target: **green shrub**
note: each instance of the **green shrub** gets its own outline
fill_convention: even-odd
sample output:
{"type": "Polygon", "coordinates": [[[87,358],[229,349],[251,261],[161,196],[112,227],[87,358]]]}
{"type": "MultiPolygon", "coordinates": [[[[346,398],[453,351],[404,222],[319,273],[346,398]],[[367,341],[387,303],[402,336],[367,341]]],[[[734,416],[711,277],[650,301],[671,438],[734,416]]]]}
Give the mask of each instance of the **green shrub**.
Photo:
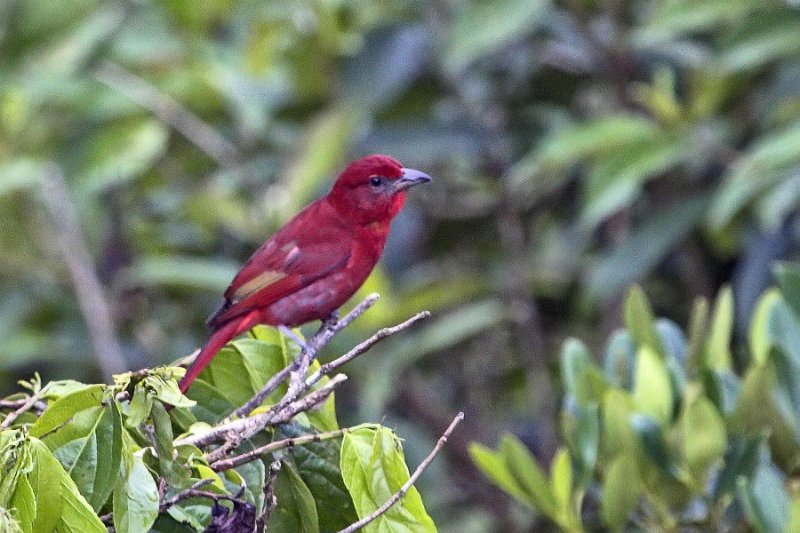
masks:
{"type": "Polygon", "coordinates": [[[800,494],[795,479],[800,452],[800,267],[781,264],[776,271],[780,288],[763,293],[751,321],[746,350],[731,352],[734,303],[730,288],[721,290],[710,317],[706,300],[696,300],[687,332],[668,319],[655,319],[643,291],[638,286],[629,291],[624,308],[624,327],[611,335],[597,360],[578,339],[565,341],[559,362],[564,395],[559,418],[564,445],[558,450],[547,475],[518,438],[506,433],[495,450],[473,442],[470,451],[480,470],[516,500],[570,532],[606,526],[611,529],[678,530],[689,527],[718,531],[748,526],[761,533],[800,530],[800,494]]]}

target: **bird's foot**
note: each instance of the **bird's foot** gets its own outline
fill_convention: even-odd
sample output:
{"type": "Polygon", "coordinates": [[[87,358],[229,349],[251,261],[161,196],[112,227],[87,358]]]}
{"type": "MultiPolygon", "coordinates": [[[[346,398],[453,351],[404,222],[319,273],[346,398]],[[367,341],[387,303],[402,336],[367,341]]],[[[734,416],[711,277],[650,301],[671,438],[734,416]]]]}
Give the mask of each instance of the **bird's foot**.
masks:
{"type": "Polygon", "coordinates": [[[305,342],[296,334],[289,328],[283,325],[279,325],[278,328],[281,333],[285,336],[291,339],[301,350],[301,352],[305,352],[308,353],[310,349],[307,343],[305,342]]]}
{"type": "Polygon", "coordinates": [[[339,310],[334,310],[329,316],[323,319],[322,324],[322,329],[331,328],[337,324],[339,320],[339,310]]]}

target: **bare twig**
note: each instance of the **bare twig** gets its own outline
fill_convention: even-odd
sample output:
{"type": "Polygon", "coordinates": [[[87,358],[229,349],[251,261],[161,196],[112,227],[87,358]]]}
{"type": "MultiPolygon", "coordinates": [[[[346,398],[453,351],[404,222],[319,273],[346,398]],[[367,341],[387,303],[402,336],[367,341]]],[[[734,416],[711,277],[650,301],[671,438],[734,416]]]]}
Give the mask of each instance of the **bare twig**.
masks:
{"type": "Polygon", "coordinates": [[[218,472],[234,468],[251,461],[263,455],[282,449],[339,438],[346,433],[362,427],[373,427],[373,424],[363,424],[358,426],[318,433],[303,435],[296,437],[291,437],[272,442],[237,456],[226,459],[220,460],[210,465],[212,469],[218,472]]]}
{"type": "Polygon", "coordinates": [[[59,167],[52,165],[50,170],[44,181],[44,198],[55,227],[55,241],[59,244],[71,276],[80,308],[90,334],[96,358],[103,374],[107,377],[126,371],[127,365],[114,332],[111,309],[105,298],[101,284],[97,276],[81,230],[79,219],[74,205],[70,199],[64,177],[59,167]]]}
{"type": "Polygon", "coordinates": [[[175,441],[175,446],[188,444],[200,447],[225,439],[229,432],[240,436],[242,440],[250,437],[270,425],[275,425],[286,422],[297,413],[314,405],[327,398],[337,386],[348,378],[343,374],[339,374],[323,386],[301,399],[292,403],[278,413],[263,413],[243,419],[239,419],[211,428],[208,432],[188,436],[175,441]]]}
{"type": "Polygon", "coordinates": [[[20,416],[32,408],[38,401],[41,395],[41,391],[37,391],[32,394],[14,411],[7,415],[0,425],[0,431],[9,428],[14,421],[20,416]]]}
{"type": "MultiPolygon", "coordinates": [[[[260,391],[232,414],[237,417],[245,417],[262,403],[291,373],[305,364],[306,372],[296,372],[297,376],[304,377],[311,360],[315,358],[317,353],[340,331],[375,304],[379,298],[378,293],[371,293],[340,320],[324,320],[319,330],[306,342],[307,352],[305,348],[292,363],[271,378],[260,391]]],[[[302,392],[302,388],[296,386],[290,389],[281,401],[283,405],[276,404],[272,409],[278,411],[293,401],[302,392]]]]}
{"type": "Polygon", "coordinates": [[[382,339],[409,328],[418,322],[431,316],[430,311],[422,311],[403,322],[394,326],[380,329],[374,334],[354,347],[346,353],[338,358],[325,364],[321,365],[319,369],[306,380],[306,386],[309,387],[317,383],[323,375],[329,374],[343,365],[363,354],[382,339]]]}
{"type": "Polygon", "coordinates": [[[139,105],[150,111],[177,131],[221,165],[229,167],[237,164],[239,155],[235,145],[229,141],[214,129],[174,99],[156,88],[143,79],[109,60],[103,60],[94,70],[94,75],[97,80],[122,94],[139,105]]]}
{"type": "Polygon", "coordinates": [[[270,464],[267,477],[263,487],[264,501],[264,506],[262,511],[256,519],[256,533],[264,533],[267,522],[272,513],[277,506],[277,499],[275,493],[275,486],[278,473],[281,467],[281,462],[277,460],[270,464]]]}
{"type": "Polygon", "coordinates": [[[374,511],[360,520],[341,530],[339,533],[352,533],[365,526],[373,521],[386,512],[394,505],[401,500],[438,453],[447,441],[448,438],[455,428],[464,418],[463,412],[459,412],[437,442],[434,448],[415,470],[404,485],[382,505],[374,511]]]}

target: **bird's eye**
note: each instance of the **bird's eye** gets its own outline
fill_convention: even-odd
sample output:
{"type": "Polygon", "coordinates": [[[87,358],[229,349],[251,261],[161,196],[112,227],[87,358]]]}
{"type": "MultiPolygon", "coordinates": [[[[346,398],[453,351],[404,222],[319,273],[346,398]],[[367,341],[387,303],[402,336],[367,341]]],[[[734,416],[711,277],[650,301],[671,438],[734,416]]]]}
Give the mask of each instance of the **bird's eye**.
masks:
{"type": "Polygon", "coordinates": [[[377,187],[381,186],[383,182],[383,178],[378,176],[372,176],[369,181],[370,185],[376,187],[377,187]]]}

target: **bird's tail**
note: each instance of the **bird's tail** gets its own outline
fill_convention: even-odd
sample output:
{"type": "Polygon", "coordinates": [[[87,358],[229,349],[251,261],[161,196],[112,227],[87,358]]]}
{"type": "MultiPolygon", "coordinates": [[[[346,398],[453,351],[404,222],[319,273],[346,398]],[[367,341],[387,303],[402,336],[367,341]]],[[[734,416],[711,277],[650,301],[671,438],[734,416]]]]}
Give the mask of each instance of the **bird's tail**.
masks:
{"type": "Polygon", "coordinates": [[[254,326],[256,322],[255,318],[252,314],[248,314],[229,321],[214,331],[208,341],[202,348],[194,360],[188,368],[186,373],[179,383],[180,392],[185,393],[196,378],[225,344],[233,338],[254,326]]]}

